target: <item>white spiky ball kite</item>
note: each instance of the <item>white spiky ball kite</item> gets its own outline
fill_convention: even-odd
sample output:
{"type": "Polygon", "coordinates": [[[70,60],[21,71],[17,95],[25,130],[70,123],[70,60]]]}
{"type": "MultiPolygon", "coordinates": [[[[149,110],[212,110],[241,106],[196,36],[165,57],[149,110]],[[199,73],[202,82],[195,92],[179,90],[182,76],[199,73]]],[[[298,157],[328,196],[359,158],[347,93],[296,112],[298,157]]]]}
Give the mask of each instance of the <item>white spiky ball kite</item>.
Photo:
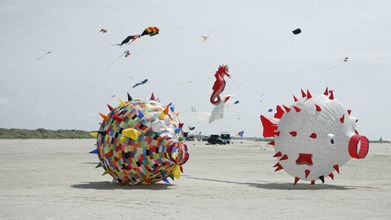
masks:
{"type": "Polygon", "coordinates": [[[324,178],[327,176],[334,180],[334,171],[339,172],[340,167],[352,158],[361,159],[367,155],[369,148],[368,140],[365,136],[359,135],[356,129],[356,123],[358,119],[350,115],[351,110],[346,110],[340,102],[334,98],[334,93],[326,88],[324,94],[313,96],[309,91],[305,92],[301,89],[302,98],[298,99],[294,96],[294,102],[291,106],[279,105],[276,108],[276,112],[273,118],[262,115],[260,117],[264,128],[263,133],[263,137],[274,137],[273,141],[268,144],[275,146],[275,156],[279,160],[275,165],[276,171],[280,170],[284,170],[289,174],[294,177],[294,186],[300,180],[310,181],[313,185],[319,178],[324,184],[324,178]]]}

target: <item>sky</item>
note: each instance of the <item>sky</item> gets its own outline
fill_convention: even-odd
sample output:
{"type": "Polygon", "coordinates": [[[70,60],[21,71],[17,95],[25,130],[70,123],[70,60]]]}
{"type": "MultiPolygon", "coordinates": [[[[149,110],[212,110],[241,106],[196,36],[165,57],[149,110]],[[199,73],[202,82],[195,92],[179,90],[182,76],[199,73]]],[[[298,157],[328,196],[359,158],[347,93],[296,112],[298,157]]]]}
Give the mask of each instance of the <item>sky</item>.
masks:
{"type": "Polygon", "coordinates": [[[149,98],[152,92],[165,104],[173,102],[181,120],[185,125],[196,127],[195,131],[210,134],[228,131],[233,135],[243,130],[245,137],[261,137],[263,128],[259,118],[260,114],[273,115],[267,110],[281,104],[289,105],[293,103],[292,95],[300,96],[300,89],[309,90],[314,95],[323,93],[326,87],[333,90],[336,98],[359,119],[357,130],[372,140],[391,140],[391,103],[391,56],[391,0],[331,0],[327,1],[317,0],[240,0],[167,0],[163,1],[151,0],[136,1],[130,0],[0,0],[0,127],[4,128],[97,130],[102,119],[98,113],[109,113],[106,104],[118,106],[118,98],[127,100],[127,92],[134,98],[149,98]],[[214,106],[209,102],[216,70],[220,64],[227,64],[232,78],[228,80],[223,95],[231,94],[241,103],[231,106],[224,114],[224,118],[211,123],[198,117],[191,109],[195,107],[198,112],[211,112],[214,106]],[[140,34],[147,26],[158,26],[161,32],[153,37],[145,36],[128,45],[115,46],[129,35],[140,34]],[[134,84],[148,78],[147,84],[132,88],[134,84]],[[303,32],[295,36],[291,31],[299,27],[303,32]],[[122,56],[125,50],[132,52],[129,57],[122,56]],[[107,33],[98,32],[103,28],[107,29],[107,33]],[[209,36],[205,43],[201,36],[209,36]],[[342,62],[346,56],[348,61],[342,62]]]}

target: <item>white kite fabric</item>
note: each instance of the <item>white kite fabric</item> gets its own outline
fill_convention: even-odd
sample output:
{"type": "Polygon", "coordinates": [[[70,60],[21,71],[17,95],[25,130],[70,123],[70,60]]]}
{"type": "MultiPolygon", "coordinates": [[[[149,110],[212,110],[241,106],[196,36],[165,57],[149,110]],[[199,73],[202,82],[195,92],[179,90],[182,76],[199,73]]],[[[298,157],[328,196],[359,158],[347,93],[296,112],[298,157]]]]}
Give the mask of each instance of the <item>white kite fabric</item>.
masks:
{"type": "Polygon", "coordinates": [[[352,158],[361,159],[367,155],[369,147],[367,138],[358,134],[356,127],[357,118],[350,115],[351,110],[346,110],[340,101],[334,99],[334,94],[327,89],[323,95],[312,96],[309,91],[306,92],[302,91],[302,98],[299,100],[294,96],[295,102],[289,106],[281,105],[277,106],[274,118],[261,115],[261,120],[264,128],[263,137],[274,137],[274,140],[268,144],[274,145],[276,154],[274,155],[278,160],[275,171],[284,170],[289,174],[295,177],[294,184],[296,184],[300,179],[310,181],[313,185],[318,178],[322,183],[327,175],[334,180],[334,170],[338,173],[340,167],[352,158]]]}

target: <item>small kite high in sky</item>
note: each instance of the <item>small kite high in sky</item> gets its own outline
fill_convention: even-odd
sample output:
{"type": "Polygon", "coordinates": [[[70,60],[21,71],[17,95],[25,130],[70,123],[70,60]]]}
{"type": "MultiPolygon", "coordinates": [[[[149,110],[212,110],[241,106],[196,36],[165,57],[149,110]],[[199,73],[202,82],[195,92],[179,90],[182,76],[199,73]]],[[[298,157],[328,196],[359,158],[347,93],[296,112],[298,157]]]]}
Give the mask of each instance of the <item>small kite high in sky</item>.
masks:
{"type": "Polygon", "coordinates": [[[298,28],[294,30],[291,32],[295,35],[300,34],[302,32],[300,28],[298,28]]]}
{"type": "Polygon", "coordinates": [[[140,82],[135,84],[132,88],[134,88],[143,84],[147,83],[148,81],[148,79],[145,79],[140,82]]]}
{"type": "Polygon", "coordinates": [[[52,53],[51,51],[46,51],[46,52],[37,58],[35,59],[38,60],[39,60],[48,55],[52,53]]]}
{"type": "Polygon", "coordinates": [[[106,33],[107,31],[107,30],[103,28],[98,32],[106,33]]]}
{"type": "Polygon", "coordinates": [[[206,42],[206,40],[210,37],[208,36],[200,36],[202,37],[204,42],[206,42]]]}

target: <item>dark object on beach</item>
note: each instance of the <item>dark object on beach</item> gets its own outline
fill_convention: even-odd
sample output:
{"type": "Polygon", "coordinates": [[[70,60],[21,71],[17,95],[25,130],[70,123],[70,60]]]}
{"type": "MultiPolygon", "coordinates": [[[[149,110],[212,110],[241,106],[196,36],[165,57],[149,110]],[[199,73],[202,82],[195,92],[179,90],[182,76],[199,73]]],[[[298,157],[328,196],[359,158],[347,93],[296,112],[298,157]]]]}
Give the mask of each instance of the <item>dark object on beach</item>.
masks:
{"type": "Polygon", "coordinates": [[[301,29],[299,28],[292,31],[292,33],[296,35],[301,33],[301,29]]]}

